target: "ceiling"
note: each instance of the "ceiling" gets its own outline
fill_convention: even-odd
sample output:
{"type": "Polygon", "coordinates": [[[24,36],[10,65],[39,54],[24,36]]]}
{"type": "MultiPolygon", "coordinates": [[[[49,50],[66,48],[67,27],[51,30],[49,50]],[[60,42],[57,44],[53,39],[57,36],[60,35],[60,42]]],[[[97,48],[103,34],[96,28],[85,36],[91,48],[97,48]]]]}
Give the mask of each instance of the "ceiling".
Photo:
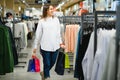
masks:
{"type": "MultiPolygon", "coordinates": [[[[20,3],[21,2],[25,3],[27,7],[32,7],[39,8],[43,5],[40,3],[40,4],[35,2],[39,1],[43,1],[41,0],[15,0],[15,3],[20,3]],[[23,2],[24,1],[26,2],[23,2]]],[[[45,0],[49,2],[46,4],[51,4],[55,6],[56,6],[63,0],[45,0]]]]}
{"type": "MultiPolygon", "coordinates": [[[[63,10],[69,7],[70,6],[71,6],[81,1],[84,1],[82,0],[68,0],[70,1],[66,0],[47,0],[45,1],[49,1],[51,2],[46,4],[51,4],[55,6],[58,6],[60,3],[65,2],[64,5],[60,8],[63,10]]],[[[39,4],[35,2],[38,1],[43,1],[41,0],[15,0],[15,3],[23,3],[27,6],[26,7],[31,8],[35,7],[33,8],[41,8],[42,4],[42,3],[39,4]],[[26,2],[23,2],[24,1],[26,2]]]]}

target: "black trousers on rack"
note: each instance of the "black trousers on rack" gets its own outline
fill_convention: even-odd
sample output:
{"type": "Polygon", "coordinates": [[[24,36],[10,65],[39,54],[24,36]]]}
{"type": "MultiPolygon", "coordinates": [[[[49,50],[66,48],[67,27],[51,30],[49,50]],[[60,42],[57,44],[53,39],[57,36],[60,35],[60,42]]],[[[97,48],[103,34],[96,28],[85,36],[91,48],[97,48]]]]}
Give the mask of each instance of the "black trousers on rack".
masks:
{"type": "Polygon", "coordinates": [[[82,43],[79,44],[77,48],[78,48],[77,53],[76,61],[75,68],[75,73],[74,77],[78,78],[80,80],[84,80],[84,78],[82,66],[82,61],[84,57],[86,50],[87,49],[90,37],[91,34],[90,33],[86,35],[83,35],[82,38],[82,43]]]}

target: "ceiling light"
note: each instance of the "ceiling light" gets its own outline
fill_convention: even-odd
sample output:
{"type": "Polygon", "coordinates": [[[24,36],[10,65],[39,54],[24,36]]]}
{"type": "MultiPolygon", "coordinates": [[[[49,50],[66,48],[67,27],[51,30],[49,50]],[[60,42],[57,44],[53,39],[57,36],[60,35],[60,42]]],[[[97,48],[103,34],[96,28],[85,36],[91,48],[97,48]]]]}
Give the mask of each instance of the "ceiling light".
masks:
{"type": "Polygon", "coordinates": [[[18,10],[21,11],[21,6],[20,7],[19,5],[18,10]]]}
{"type": "Polygon", "coordinates": [[[25,3],[25,0],[23,0],[23,3],[25,3]]]}
{"type": "Polygon", "coordinates": [[[33,10],[35,10],[34,6],[32,9],[33,10]]]}

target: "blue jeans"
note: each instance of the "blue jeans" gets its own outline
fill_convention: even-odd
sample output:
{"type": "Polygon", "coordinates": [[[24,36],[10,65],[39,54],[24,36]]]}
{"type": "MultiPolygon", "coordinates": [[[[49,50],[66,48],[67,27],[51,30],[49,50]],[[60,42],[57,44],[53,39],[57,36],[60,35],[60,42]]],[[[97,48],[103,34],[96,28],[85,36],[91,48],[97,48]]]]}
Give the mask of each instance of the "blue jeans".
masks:
{"type": "Polygon", "coordinates": [[[58,50],[57,50],[54,52],[47,51],[40,49],[42,50],[40,50],[43,58],[44,70],[44,76],[45,78],[50,77],[50,71],[51,69],[54,65],[55,64],[58,53],[58,50]]]}

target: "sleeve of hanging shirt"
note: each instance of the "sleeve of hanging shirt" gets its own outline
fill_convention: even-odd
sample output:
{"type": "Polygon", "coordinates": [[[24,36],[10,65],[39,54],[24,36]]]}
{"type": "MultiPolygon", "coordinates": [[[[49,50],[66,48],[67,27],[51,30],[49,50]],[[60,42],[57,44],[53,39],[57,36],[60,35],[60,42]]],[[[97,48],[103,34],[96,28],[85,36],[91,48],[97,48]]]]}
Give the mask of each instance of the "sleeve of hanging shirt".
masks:
{"type": "Polygon", "coordinates": [[[34,47],[33,48],[37,49],[37,48],[40,43],[40,42],[42,35],[43,31],[42,33],[42,21],[41,19],[38,23],[37,29],[35,34],[34,47]]]}

